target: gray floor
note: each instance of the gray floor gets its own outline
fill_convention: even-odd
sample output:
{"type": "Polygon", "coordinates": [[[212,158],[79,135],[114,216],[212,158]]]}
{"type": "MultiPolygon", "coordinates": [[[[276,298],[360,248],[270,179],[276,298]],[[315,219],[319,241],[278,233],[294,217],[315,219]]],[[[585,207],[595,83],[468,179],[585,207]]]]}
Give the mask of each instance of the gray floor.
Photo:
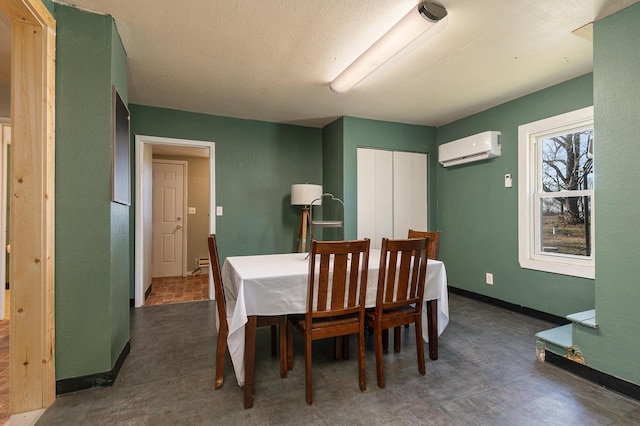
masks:
{"type": "Polygon", "coordinates": [[[356,358],[338,362],[332,359],[330,342],[314,344],[314,405],[305,404],[303,353],[299,336],[295,337],[295,364],[287,379],[279,379],[278,359],[270,355],[268,329],[259,329],[256,374],[255,406],[248,410],[243,409],[243,394],[236,382],[227,356],[225,383],[221,390],[213,391],[215,336],[213,301],[146,307],[132,311],[131,351],[114,386],[58,398],[40,419],[38,425],[104,425],[108,424],[173,425],[241,424],[342,425],[372,424],[499,425],[640,425],[640,402],[619,395],[535,359],[535,332],[548,328],[551,324],[456,295],[450,295],[451,322],[441,337],[439,361],[427,361],[425,377],[417,373],[413,329],[406,329],[401,354],[387,353],[385,357],[386,389],[376,387],[375,363],[371,338],[367,340],[367,392],[361,393],[358,388],[356,358]]]}

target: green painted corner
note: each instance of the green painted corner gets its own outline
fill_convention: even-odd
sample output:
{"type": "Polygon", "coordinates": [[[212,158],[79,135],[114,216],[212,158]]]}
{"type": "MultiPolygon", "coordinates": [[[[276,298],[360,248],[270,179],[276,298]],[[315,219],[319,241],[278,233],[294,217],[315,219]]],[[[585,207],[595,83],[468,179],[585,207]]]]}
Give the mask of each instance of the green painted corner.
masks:
{"type": "Polygon", "coordinates": [[[111,205],[112,82],[126,86],[126,67],[112,68],[113,62],[123,63],[121,56],[124,50],[114,42],[114,25],[111,17],[92,14],[56,3],[55,14],[57,22],[56,91],[56,316],[56,378],[61,379],[81,376],[110,370],[129,337],[128,310],[129,271],[128,240],[128,214],[111,205]]]}
{"type": "MultiPolygon", "coordinates": [[[[357,147],[366,147],[424,153],[428,154],[428,172],[429,178],[435,176],[434,171],[437,160],[436,128],[430,127],[379,121],[344,116],[343,121],[343,181],[345,208],[345,221],[346,237],[352,239],[357,238],[357,147]]],[[[430,228],[436,228],[437,224],[434,220],[436,208],[437,188],[429,183],[429,221],[430,228]]]]}
{"type": "Polygon", "coordinates": [[[640,83],[637,77],[640,61],[636,46],[640,43],[640,2],[594,24],[594,73],[597,77],[594,92],[594,105],[596,130],[595,165],[597,172],[596,201],[596,264],[595,301],[597,330],[586,330],[578,336],[577,342],[588,366],[640,385],[638,358],[640,351],[640,327],[638,327],[640,299],[638,280],[640,269],[638,241],[640,222],[633,219],[634,213],[640,210],[640,201],[635,172],[640,152],[638,141],[640,108],[638,98],[640,83]]]}

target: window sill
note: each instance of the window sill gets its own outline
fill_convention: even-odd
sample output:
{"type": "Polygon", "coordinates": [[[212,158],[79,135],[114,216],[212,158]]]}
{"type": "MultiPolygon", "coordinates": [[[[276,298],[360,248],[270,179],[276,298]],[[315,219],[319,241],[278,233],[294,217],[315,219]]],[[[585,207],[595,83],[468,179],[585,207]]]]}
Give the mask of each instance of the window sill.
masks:
{"type": "Polygon", "coordinates": [[[519,263],[522,268],[529,269],[558,274],[571,276],[590,279],[595,279],[595,268],[590,260],[584,264],[577,264],[562,262],[556,262],[548,260],[526,259],[521,258],[519,263]]]}

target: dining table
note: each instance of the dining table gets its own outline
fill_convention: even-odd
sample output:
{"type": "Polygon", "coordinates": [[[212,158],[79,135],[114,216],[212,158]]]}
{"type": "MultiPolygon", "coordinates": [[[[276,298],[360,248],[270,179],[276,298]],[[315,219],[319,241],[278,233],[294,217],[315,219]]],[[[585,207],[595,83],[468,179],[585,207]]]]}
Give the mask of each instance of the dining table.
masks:
{"type": "MultiPolygon", "coordinates": [[[[256,322],[257,316],[270,316],[306,313],[309,265],[308,253],[288,253],[263,255],[231,256],[225,259],[222,270],[222,277],[226,301],[227,319],[229,331],[227,341],[238,386],[244,386],[244,405],[246,409],[253,406],[253,395],[255,356],[256,322]]],[[[446,327],[449,321],[447,282],[445,264],[441,261],[428,259],[425,285],[423,311],[423,338],[428,342],[430,359],[435,360],[438,356],[438,337],[446,327]]],[[[375,306],[380,256],[380,249],[370,249],[366,297],[366,307],[370,308],[375,306]]]]}

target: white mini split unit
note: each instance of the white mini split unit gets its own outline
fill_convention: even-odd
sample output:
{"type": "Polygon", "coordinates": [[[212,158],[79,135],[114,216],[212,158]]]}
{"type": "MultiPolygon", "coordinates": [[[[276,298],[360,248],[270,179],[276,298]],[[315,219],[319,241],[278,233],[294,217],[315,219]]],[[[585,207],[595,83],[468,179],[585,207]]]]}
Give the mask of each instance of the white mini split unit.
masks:
{"type": "Polygon", "coordinates": [[[501,133],[498,131],[488,131],[443,144],[439,146],[439,162],[445,167],[452,166],[501,156],[501,146],[500,139],[501,133]]]}

